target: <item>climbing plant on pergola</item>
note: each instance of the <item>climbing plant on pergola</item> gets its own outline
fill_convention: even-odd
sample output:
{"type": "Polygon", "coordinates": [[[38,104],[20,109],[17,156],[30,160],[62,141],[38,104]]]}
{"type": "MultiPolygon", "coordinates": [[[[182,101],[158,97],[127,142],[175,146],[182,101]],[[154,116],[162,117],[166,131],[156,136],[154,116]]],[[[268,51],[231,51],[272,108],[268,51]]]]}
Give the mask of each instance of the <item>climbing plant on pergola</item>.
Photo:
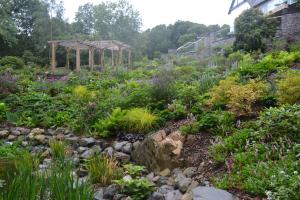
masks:
{"type": "Polygon", "coordinates": [[[53,40],[48,42],[51,46],[51,67],[52,71],[56,71],[56,50],[59,45],[65,47],[66,53],[66,64],[68,69],[70,64],[69,65],[70,50],[76,50],[76,72],[80,72],[80,55],[82,50],[88,50],[89,54],[89,66],[92,71],[94,68],[94,55],[95,51],[99,50],[100,59],[100,63],[99,63],[102,67],[106,64],[104,62],[105,50],[111,51],[111,64],[112,66],[124,64],[123,61],[123,52],[125,49],[128,53],[128,67],[131,67],[132,63],[131,55],[132,53],[131,46],[130,46],[119,41],[113,40],[92,41],[72,40],[53,40]],[[115,56],[118,55],[118,63],[115,62],[115,56]]]}

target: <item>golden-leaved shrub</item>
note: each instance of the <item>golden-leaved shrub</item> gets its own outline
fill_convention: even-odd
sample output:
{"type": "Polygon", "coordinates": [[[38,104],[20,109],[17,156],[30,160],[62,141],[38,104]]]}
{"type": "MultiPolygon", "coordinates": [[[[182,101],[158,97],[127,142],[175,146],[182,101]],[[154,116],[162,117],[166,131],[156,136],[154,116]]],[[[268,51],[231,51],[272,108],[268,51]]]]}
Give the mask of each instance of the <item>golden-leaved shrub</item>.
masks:
{"type": "Polygon", "coordinates": [[[279,101],[281,104],[285,104],[286,103],[291,104],[300,103],[300,72],[294,71],[289,71],[286,75],[284,79],[279,80],[277,85],[278,85],[278,92],[279,101]]]}
{"type": "Polygon", "coordinates": [[[229,91],[226,91],[227,96],[229,97],[229,101],[227,105],[230,111],[237,116],[250,116],[254,114],[257,109],[256,108],[256,103],[262,98],[265,93],[267,93],[268,87],[266,83],[262,82],[258,82],[252,79],[246,84],[244,85],[235,85],[231,87],[229,91]]]}
{"type": "Polygon", "coordinates": [[[213,87],[212,91],[209,93],[210,97],[209,102],[208,100],[208,105],[212,106],[217,105],[224,105],[228,103],[229,99],[228,93],[234,86],[238,85],[238,77],[236,76],[228,76],[225,80],[221,80],[217,86],[213,87]]]}

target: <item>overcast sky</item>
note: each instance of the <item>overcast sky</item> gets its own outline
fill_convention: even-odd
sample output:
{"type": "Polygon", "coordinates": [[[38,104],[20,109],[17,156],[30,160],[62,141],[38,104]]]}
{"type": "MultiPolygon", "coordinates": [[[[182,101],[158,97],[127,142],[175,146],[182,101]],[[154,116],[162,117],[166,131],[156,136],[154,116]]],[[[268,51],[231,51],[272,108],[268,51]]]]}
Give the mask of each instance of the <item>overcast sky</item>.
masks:
{"type": "MultiPolygon", "coordinates": [[[[206,25],[215,24],[232,24],[233,18],[227,15],[231,0],[129,0],[135,9],[139,11],[143,22],[142,30],[153,27],[160,24],[171,24],[179,20],[189,21],[206,24],[206,25]]],[[[75,13],[80,5],[90,2],[96,4],[97,4],[106,0],[64,0],[64,3],[66,11],[66,16],[71,23],[74,19],[75,13]]],[[[118,0],[111,0],[116,1],[118,0]]]]}

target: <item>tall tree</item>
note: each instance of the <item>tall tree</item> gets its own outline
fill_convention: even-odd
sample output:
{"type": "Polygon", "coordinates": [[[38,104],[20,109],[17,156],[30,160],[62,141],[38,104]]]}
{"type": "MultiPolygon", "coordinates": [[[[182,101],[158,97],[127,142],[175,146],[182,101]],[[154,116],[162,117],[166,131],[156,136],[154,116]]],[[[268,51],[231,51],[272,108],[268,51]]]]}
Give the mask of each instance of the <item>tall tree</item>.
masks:
{"type": "Polygon", "coordinates": [[[265,50],[265,45],[264,40],[271,38],[275,35],[276,31],[277,24],[274,19],[266,18],[260,10],[256,9],[250,9],[243,12],[235,21],[235,32],[236,40],[233,47],[237,50],[244,50],[248,52],[258,50],[265,50]]]}
{"type": "Polygon", "coordinates": [[[79,8],[76,14],[75,21],[75,28],[77,33],[90,35],[95,32],[94,31],[95,18],[94,13],[94,7],[91,3],[87,3],[79,7],[79,8]]]}
{"type": "Polygon", "coordinates": [[[102,3],[96,6],[95,7],[95,34],[99,36],[104,39],[116,39],[130,44],[134,44],[134,39],[138,36],[141,25],[141,21],[139,13],[125,0],[120,0],[117,2],[112,2],[102,3]]]}

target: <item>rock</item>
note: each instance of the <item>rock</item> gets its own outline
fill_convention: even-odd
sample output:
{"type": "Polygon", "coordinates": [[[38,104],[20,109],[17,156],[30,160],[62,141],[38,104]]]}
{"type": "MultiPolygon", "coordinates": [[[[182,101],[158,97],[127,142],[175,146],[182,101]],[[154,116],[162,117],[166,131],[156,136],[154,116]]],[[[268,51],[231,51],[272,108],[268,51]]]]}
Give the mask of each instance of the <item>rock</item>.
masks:
{"type": "Polygon", "coordinates": [[[107,154],[105,155],[112,157],[114,153],[114,149],[111,147],[106,147],[108,148],[104,149],[103,154],[107,154]]]}
{"type": "Polygon", "coordinates": [[[77,172],[78,177],[84,177],[88,175],[88,171],[86,169],[80,168],[79,169],[77,172]]]}
{"type": "Polygon", "coordinates": [[[80,147],[77,148],[78,153],[82,153],[90,148],[80,146],[80,147]]]}
{"type": "Polygon", "coordinates": [[[131,154],[133,145],[131,144],[133,143],[129,143],[125,144],[122,148],[121,151],[128,154],[131,154]]]}
{"type": "Polygon", "coordinates": [[[183,173],[186,177],[191,178],[197,173],[197,167],[188,167],[190,168],[186,168],[183,172],[183,173]]]}
{"type": "Polygon", "coordinates": [[[41,144],[47,143],[46,142],[46,136],[44,135],[36,135],[34,136],[34,140],[35,140],[41,144]]]}
{"type": "Polygon", "coordinates": [[[39,135],[44,134],[45,130],[43,129],[37,128],[35,128],[31,130],[31,133],[34,135],[39,135]]]}
{"type": "Polygon", "coordinates": [[[96,141],[95,139],[90,137],[91,138],[81,138],[80,143],[81,146],[88,147],[93,147],[91,146],[95,145],[96,141]]]}
{"type": "Polygon", "coordinates": [[[129,175],[127,175],[123,177],[123,180],[126,181],[131,181],[132,179],[133,178],[129,175]]]}
{"type": "Polygon", "coordinates": [[[5,138],[9,135],[9,131],[5,130],[1,130],[3,131],[0,131],[0,138],[5,138]]]}
{"type": "Polygon", "coordinates": [[[188,190],[186,191],[190,192],[195,188],[199,186],[199,183],[197,181],[193,180],[188,188],[188,190]]]}
{"type": "Polygon", "coordinates": [[[174,186],[175,186],[175,181],[173,177],[169,177],[167,181],[167,185],[174,186]]]}
{"type": "Polygon", "coordinates": [[[94,200],[104,200],[103,195],[103,190],[101,187],[99,190],[98,188],[94,195],[94,200]]]}
{"type": "Polygon", "coordinates": [[[114,195],[118,193],[119,187],[117,185],[113,184],[103,189],[103,198],[107,199],[111,199],[115,196],[114,195]]]}
{"type": "Polygon", "coordinates": [[[189,189],[188,188],[192,181],[192,179],[190,178],[185,177],[183,174],[178,174],[178,175],[175,179],[175,185],[181,192],[185,192],[189,189]]]}
{"type": "Polygon", "coordinates": [[[153,181],[154,177],[154,173],[152,172],[150,173],[145,177],[150,181],[153,181]]]}
{"type": "Polygon", "coordinates": [[[51,129],[48,129],[47,132],[48,135],[53,136],[55,135],[55,130],[51,129]]]}
{"type": "Polygon", "coordinates": [[[92,157],[95,153],[99,153],[101,152],[101,148],[98,146],[96,146],[90,149],[88,149],[81,154],[80,157],[84,159],[88,159],[92,157]]]}
{"type": "Polygon", "coordinates": [[[231,194],[226,191],[214,188],[215,187],[197,187],[192,190],[193,200],[235,200],[235,197],[231,194]]]}
{"type": "Polygon", "coordinates": [[[22,141],[21,144],[23,147],[27,147],[28,146],[28,142],[26,141],[22,141]]]}
{"type": "Polygon", "coordinates": [[[15,129],[11,129],[10,131],[12,135],[16,136],[20,136],[21,134],[21,132],[19,130],[15,129]]]}
{"type": "Polygon", "coordinates": [[[133,149],[135,149],[142,143],[139,141],[137,141],[133,143],[133,149]]]}
{"type": "Polygon", "coordinates": [[[9,135],[7,138],[8,141],[13,141],[17,139],[17,136],[15,135],[9,135]]]}
{"type": "Polygon", "coordinates": [[[125,164],[129,162],[130,160],[130,156],[124,153],[120,152],[116,152],[115,151],[114,156],[120,163],[125,164]]]}
{"type": "Polygon", "coordinates": [[[193,200],[193,197],[191,193],[186,193],[182,196],[181,200],[193,200]]]}
{"type": "Polygon", "coordinates": [[[160,186],[164,185],[168,185],[168,177],[162,176],[157,176],[160,178],[155,182],[157,182],[156,185],[160,186]]]}
{"type": "Polygon", "coordinates": [[[165,196],[165,200],[181,200],[182,196],[181,192],[179,190],[176,190],[168,192],[165,196]]]}
{"type": "Polygon", "coordinates": [[[182,170],[179,168],[175,168],[172,172],[172,176],[177,177],[179,174],[183,174],[182,170]]]}
{"type": "Polygon", "coordinates": [[[158,174],[161,176],[169,176],[171,173],[170,169],[167,168],[165,169],[158,174]]]}
{"type": "Polygon", "coordinates": [[[54,134],[58,135],[61,134],[65,134],[65,129],[60,127],[56,129],[54,134]]]}
{"type": "Polygon", "coordinates": [[[166,185],[161,186],[158,190],[158,192],[164,195],[168,193],[169,192],[174,190],[174,187],[166,185]]]}
{"type": "Polygon", "coordinates": [[[118,142],[114,144],[113,148],[117,151],[121,151],[121,150],[123,147],[124,146],[129,142],[125,141],[122,141],[124,142],[118,142]]]}
{"type": "Polygon", "coordinates": [[[138,144],[135,149],[132,153],[132,158],[137,164],[145,166],[149,169],[153,171],[160,171],[167,168],[171,169],[171,170],[181,165],[180,160],[181,151],[183,146],[184,138],[180,134],[180,132],[176,132],[172,133],[167,137],[165,131],[162,130],[147,137],[143,142],[138,144]]]}
{"type": "Polygon", "coordinates": [[[164,195],[158,192],[154,192],[150,197],[149,200],[165,200],[164,195]]]}
{"type": "Polygon", "coordinates": [[[30,129],[21,127],[18,127],[15,129],[21,133],[21,135],[26,135],[30,133],[32,131],[30,129]]]}
{"type": "Polygon", "coordinates": [[[66,141],[74,145],[75,144],[79,141],[79,138],[75,136],[73,137],[69,137],[65,138],[66,141]]]}

